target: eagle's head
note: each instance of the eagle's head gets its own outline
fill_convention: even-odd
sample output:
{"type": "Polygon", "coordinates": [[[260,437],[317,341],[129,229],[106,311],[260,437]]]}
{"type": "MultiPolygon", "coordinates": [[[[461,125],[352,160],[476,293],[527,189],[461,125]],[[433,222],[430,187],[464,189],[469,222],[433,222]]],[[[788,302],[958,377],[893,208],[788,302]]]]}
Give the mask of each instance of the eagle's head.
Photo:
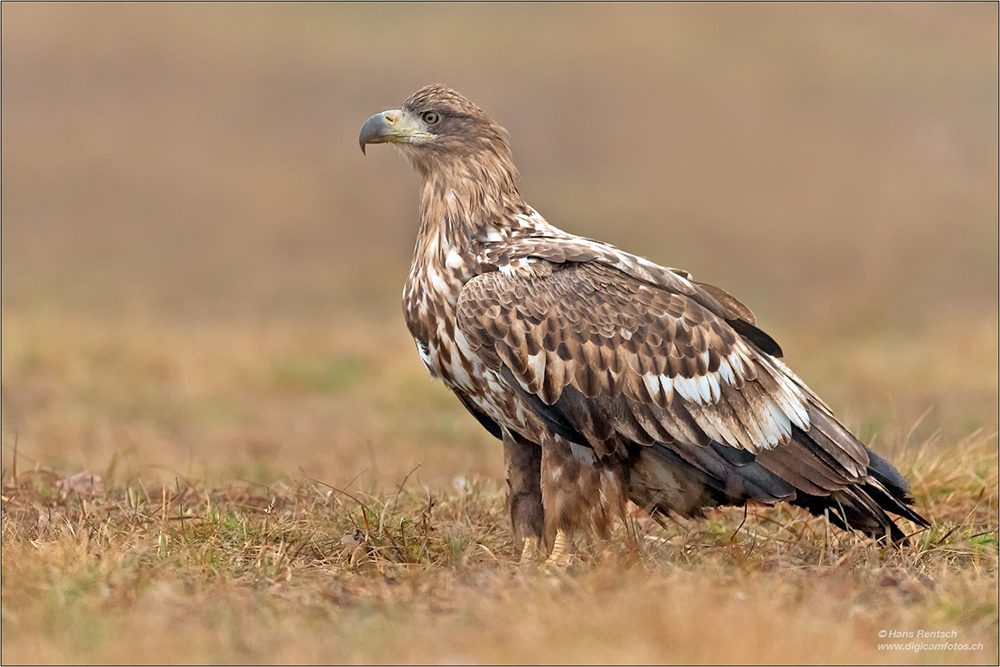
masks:
{"type": "Polygon", "coordinates": [[[363,153],[367,144],[382,143],[394,143],[422,174],[426,175],[440,168],[477,165],[481,168],[499,167],[513,176],[515,172],[505,131],[476,105],[458,93],[440,84],[432,84],[420,89],[406,100],[400,109],[384,111],[369,118],[362,127],[359,140],[363,153]]]}

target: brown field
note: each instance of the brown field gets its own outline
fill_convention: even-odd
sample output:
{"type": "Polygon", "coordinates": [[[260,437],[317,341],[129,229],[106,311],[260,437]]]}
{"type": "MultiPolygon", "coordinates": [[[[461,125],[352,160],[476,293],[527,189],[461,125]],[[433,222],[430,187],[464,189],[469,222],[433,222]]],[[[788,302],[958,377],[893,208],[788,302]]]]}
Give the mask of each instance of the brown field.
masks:
{"type": "Polygon", "coordinates": [[[2,662],[7,663],[339,663],[998,663],[998,8],[996,4],[288,4],[2,4],[2,662]],[[403,325],[398,302],[416,231],[417,176],[390,149],[357,150],[363,120],[433,81],[446,82],[478,102],[510,131],[526,199],[563,229],[612,242],[726,288],[747,303],[785,350],[788,362],[862,439],[895,463],[912,483],[917,509],[934,524],[900,549],[882,548],[792,508],[731,508],[660,527],[638,514],[607,543],[582,544],[579,562],[566,573],[518,569],[504,511],[501,448],[423,368],[403,325]],[[974,648],[880,650],[880,642],[966,643],[974,648]],[[955,631],[949,639],[920,639],[921,631],[955,631]],[[882,631],[914,632],[913,638],[878,638],[882,631]]]}

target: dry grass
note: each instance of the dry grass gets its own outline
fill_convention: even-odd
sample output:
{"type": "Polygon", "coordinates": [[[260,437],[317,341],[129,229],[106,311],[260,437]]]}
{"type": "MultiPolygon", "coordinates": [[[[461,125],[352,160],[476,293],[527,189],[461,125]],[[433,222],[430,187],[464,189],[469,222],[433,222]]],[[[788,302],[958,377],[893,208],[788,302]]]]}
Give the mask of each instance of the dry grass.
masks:
{"type": "Polygon", "coordinates": [[[997,663],[998,202],[996,4],[263,5],[3,3],[2,244],[2,662],[712,662],[997,663]],[[564,574],[518,570],[502,508],[502,462],[498,445],[421,366],[399,316],[398,301],[415,230],[416,176],[389,151],[357,151],[357,131],[364,119],[431,81],[445,81],[478,101],[510,130],[527,200],[560,227],[607,240],[727,288],[750,305],[799,373],[867,443],[894,461],[913,484],[918,509],[935,524],[900,550],[882,549],[790,508],[731,508],[662,528],[633,516],[640,543],[630,548],[624,526],[610,543],[585,546],[578,568],[564,574]],[[984,643],[978,651],[884,651],[878,631],[956,630],[955,644],[984,643]]]}
{"type": "Polygon", "coordinates": [[[912,456],[902,465],[934,526],[901,549],[884,548],[828,527],[822,520],[790,508],[717,511],[700,521],[679,521],[663,529],[645,518],[633,518],[639,548],[629,548],[623,527],[609,544],[584,545],[579,565],[569,573],[522,572],[513,564],[501,489],[494,480],[463,479],[452,488],[419,487],[406,481],[396,491],[334,488],[304,476],[263,485],[236,481],[215,489],[187,479],[159,487],[135,478],[61,477],[45,469],[4,471],[3,558],[5,662],[582,662],[734,662],[793,663],[996,662],[997,652],[997,466],[995,440],[976,434],[947,454],[912,456]],[[956,643],[983,643],[978,651],[879,651],[881,630],[957,630],[956,643]]]}

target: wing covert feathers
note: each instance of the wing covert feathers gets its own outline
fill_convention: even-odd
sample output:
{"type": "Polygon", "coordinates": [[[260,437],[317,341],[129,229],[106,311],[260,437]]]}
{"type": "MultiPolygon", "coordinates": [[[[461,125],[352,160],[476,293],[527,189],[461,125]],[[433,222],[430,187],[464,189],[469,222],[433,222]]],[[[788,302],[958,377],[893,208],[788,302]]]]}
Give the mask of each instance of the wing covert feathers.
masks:
{"type": "MultiPolygon", "coordinates": [[[[793,428],[810,429],[811,393],[769,355],[745,340],[720,316],[687,294],[670,291],[598,262],[571,262],[527,276],[496,271],[479,275],[464,286],[458,302],[458,327],[489,366],[506,365],[522,390],[538,397],[546,406],[558,406],[568,387],[590,401],[612,402],[614,414],[607,414],[619,436],[655,441],[718,442],[755,453],[789,443],[793,428]]],[[[602,443],[590,442],[599,451],[602,443]]]]}

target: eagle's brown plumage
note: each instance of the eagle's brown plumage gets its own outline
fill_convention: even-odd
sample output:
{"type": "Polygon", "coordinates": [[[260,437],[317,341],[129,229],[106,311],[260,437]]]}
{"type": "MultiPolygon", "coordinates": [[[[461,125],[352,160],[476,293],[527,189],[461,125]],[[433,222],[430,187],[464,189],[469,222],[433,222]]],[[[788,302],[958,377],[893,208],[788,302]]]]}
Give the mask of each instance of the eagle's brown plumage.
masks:
{"type": "Polygon", "coordinates": [[[604,243],[571,235],[552,226],[520,198],[506,133],[474,104],[445,86],[431,85],[410,96],[401,109],[374,115],[363,126],[360,144],[394,142],[422,174],[420,229],[403,299],[405,319],[427,369],[452,389],[470,412],[504,444],[511,517],[516,540],[532,553],[539,541],[583,528],[605,533],[630,499],[657,517],[672,511],[689,517],[712,505],[788,501],[829,516],[839,526],[898,541],[903,535],[886,510],[926,526],[926,521],[909,508],[908,485],[891,465],[870,451],[836,420],[830,409],[780,361],[781,348],[757,326],[751,310],[721,289],[694,281],[687,272],[663,267],[604,243]]]}

